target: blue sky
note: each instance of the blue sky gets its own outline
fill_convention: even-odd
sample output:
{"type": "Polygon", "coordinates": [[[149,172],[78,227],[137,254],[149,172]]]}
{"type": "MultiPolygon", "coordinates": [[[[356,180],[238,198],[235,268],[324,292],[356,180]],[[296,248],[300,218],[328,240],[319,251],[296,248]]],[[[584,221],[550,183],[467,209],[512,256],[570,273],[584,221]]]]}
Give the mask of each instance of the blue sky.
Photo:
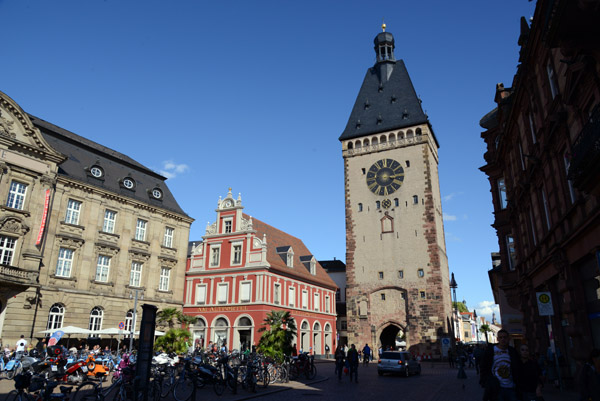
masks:
{"type": "Polygon", "coordinates": [[[396,40],[395,57],[403,59],[440,143],[440,177],[450,271],[456,274],[458,298],[482,315],[491,316],[492,295],[487,274],[491,264],[490,253],[499,250],[494,230],[490,190],[485,175],[479,171],[485,150],[478,121],[492,108],[496,82],[511,86],[518,61],[519,17],[532,17],[536,3],[525,0],[403,1],[237,1],[219,2],[180,0],[0,0],[3,37],[0,89],[30,113],[125,154],[170,178],[167,182],[183,209],[194,218],[190,239],[201,239],[208,221],[214,221],[217,201],[231,186],[235,195],[241,191],[245,212],[302,239],[317,259],[345,259],[343,163],[338,137],[344,129],[366,71],[374,62],[373,40],[384,20],[396,40]]]}

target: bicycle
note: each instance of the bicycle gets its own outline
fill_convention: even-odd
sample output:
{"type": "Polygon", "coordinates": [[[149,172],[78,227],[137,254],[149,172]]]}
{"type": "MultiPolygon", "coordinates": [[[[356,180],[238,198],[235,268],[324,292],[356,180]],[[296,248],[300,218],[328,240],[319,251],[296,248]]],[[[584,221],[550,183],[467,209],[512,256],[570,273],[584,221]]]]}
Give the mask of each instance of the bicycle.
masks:
{"type": "Polygon", "coordinates": [[[41,375],[32,376],[28,389],[30,393],[34,393],[32,399],[35,401],[68,401],[70,393],[72,392],[72,387],[68,386],[60,386],[60,393],[54,393],[54,389],[60,385],[58,381],[51,381],[41,375]]]}
{"type": "Polygon", "coordinates": [[[19,375],[14,376],[14,382],[15,390],[13,390],[7,395],[6,400],[9,401],[33,401],[32,396],[25,391],[29,387],[31,380],[31,376],[29,373],[17,374],[19,375]]]}
{"type": "MultiPolygon", "coordinates": [[[[78,386],[73,397],[72,401],[102,401],[105,399],[111,399],[117,394],[121,392],[122,382],[123,384],[122,378],[119,378],[111,383],[108,387],[104,388],[103,384],[106,380],[100,380],[97,382],[85,382],[78,386]]],[[[99,372],[95,377],[102,376],[99,372]]]]}

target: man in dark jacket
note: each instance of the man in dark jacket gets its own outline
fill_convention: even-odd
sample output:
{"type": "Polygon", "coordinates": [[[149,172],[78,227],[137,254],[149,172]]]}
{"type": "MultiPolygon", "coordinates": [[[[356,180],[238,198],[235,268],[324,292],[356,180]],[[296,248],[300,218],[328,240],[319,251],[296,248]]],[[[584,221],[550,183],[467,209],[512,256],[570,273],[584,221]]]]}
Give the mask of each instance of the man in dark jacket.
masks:
{"type": "Polygon", "coordinates": [[[489,345],[485,351],[481,364],[480,384],[485,389],[483,399],[491,401],[518,401],[516,393],[516,381],[519,376],[519,357],[517,351],[509,345],[509,334],[506,330],[502,329],[497,334],[498,343],[489,345]]]}
{"type": "Polygon", "coordinates": [[[350,349],[347,354],[347,358],[349,362],[350,376],[350,381],[352,381],[354,376],[354,379],[357,384],[358,382],[358,367],[359,363],[358,352],[354,344],[352,344],[350,349]]]}

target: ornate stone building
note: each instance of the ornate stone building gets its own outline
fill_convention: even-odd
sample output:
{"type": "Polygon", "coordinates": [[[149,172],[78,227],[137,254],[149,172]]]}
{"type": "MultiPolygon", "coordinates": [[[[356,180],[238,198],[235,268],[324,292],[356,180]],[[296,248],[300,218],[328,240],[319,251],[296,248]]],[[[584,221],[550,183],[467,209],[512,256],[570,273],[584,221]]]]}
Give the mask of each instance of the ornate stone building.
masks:
{"type": "Polygon", "coordinates": [[[335,298],[336,285],[312,255],[301,240],[243,213],[241,195],[234,199],[230,190],[226,197],[218,200],[216,221],[208,225],[203,240],[192,245],[186,279],[184,314],[198,317],[198,322],[191,328],[195,342],[204,347],[210,341],[221,343],[226,340],[230,349],[240,349],[258,344],[264,319],[270,311],[289,311],[297,326],[297,348],[307,352],[311,350],[316,355],[325,354],[325,344],[333,351],[336,337],[335,323],[336,319],[335,298]]]}
{"type": "Polygon", "coordinates": [[[344,161],[346,216],[347,314],[349,343],[394,346],[397,337],[405,337],[409,349],[416,353],[430,353],[435,357],[440,357],[442,336],[450,330],[451,303],[438,174],[438,143],[428,119],[422,109],[403,61],[394,59],[394,36],[384,30],[375,39],[376,64],[368,70],[346,127],[340,138],[344,161]]]}
{"type": "Polygon", "coordinates": [[[501,264],[489,272],[495,299],[500,305],[503,326],[529,343],[531,350],[545,354],[549,346],[558,349],[561,378],[571,379],[577,370],[577,361],[585,360],[593,347],[600,348],[600,197],[600,52],[597,44],[600,33],[600,1],[539,0],[531,25],[522,17],[521,25],[519,66],[510,88],[498,83],[496,89],[496,108],[482,118],[480,124],[485,130],[481,135],[486,143],[485,164],[481,169],[489,178],[494,206],[494,227],[497,231],[501,264]],[[539,301],[552,305],[552,316],[540,312],[539,301]]]}
{"type": "MultiPolygon", "coordinates": [[[[135,292],[145,302],[161,307],[181,307],[189,230],[193,220],[183,212],[165,183],[166,179],[125,155],[86,139],[26,113],[7,96],[0,92],[2,131],[0,142],[2,157],[2,172],[0,191],[2,214],[0,218],[2,301],[3,310],[0,316],[0,335],[6,343],[13,344],[22,333],[27,337],[39,337],[42,330],[70,325],[94,330],[115,327],[123,320],[131,328],[135,292]]],[[[138,302],[138,315],[143,302],[138,302]]]]}

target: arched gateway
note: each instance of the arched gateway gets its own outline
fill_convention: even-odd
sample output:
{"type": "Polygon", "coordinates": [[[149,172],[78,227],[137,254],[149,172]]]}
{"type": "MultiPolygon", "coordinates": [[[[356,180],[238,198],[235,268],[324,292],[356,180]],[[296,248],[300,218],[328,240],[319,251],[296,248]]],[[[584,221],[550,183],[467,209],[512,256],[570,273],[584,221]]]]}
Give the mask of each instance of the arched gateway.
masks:
{"type": "Polygon", "coordinates": [[[382,346],[383,350],[392,349],[396,349],[396,339],[404,333],[405,329],[399,325],[395,323],[386,323],[381,329],[378,338],[379,342],[378,346],[382,346]]]}

